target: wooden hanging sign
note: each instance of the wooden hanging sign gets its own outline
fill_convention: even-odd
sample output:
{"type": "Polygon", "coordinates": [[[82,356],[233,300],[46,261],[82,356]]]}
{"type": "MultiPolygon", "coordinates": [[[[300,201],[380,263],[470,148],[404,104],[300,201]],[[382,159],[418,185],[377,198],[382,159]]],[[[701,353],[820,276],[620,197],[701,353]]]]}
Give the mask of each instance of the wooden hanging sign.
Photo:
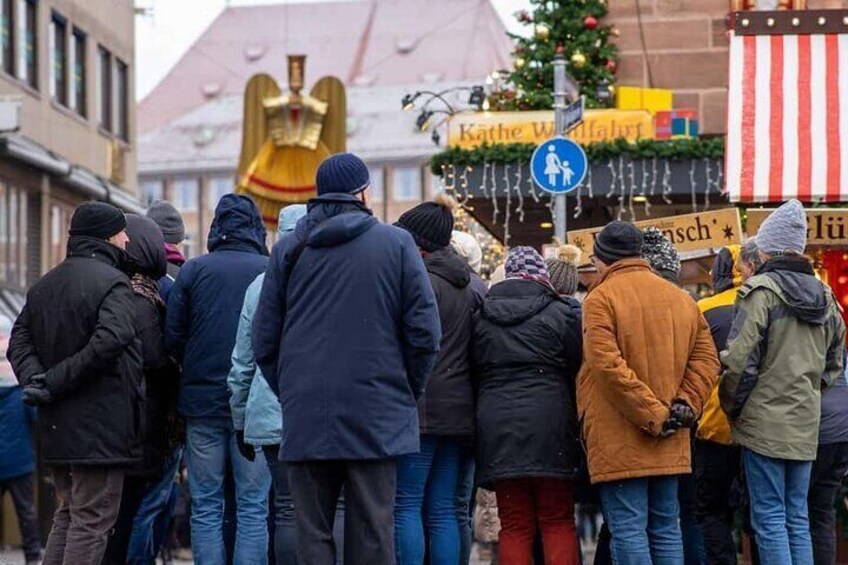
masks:
{"type": "MultiPolygon", "coordinates": [[[[635,225],[641,229],[654,226],[666,235],[679,253],[712,249],[734,244],[742,244],[742,233],[739,211],[735,208],[726,208],[676,216],[662,217],[636,222],[635,225]]],[[[580,248],[583,252],[583,265],[589,265],[596,235],[602,230],[603,226],[567,232],[568,242],[580,248]]]]}

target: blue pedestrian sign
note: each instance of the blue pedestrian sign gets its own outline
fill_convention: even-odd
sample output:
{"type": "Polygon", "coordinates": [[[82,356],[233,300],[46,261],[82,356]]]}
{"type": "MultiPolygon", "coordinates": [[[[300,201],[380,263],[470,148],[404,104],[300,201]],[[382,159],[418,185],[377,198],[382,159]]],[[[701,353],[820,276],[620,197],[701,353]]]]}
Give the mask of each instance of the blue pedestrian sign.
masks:
{"type": "Polygon", "coordinates": [[[585,178],[587,171],[587,159],[584,151],[580,145],[569,139],[559,136],[549,139],[538,146],[534,152],[531,161],[531,173],[534,181],[542,189],[553,194],[566,194],[577,188],[585,178]]]}

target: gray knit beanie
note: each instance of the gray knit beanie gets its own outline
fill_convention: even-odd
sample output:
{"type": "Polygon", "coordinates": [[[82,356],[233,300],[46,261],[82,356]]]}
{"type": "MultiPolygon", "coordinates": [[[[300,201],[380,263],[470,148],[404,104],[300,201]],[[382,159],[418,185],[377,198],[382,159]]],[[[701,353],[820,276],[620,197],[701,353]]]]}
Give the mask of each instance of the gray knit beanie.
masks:
{"type": "Polygon", "coordinates": [[[563,245],[558,248],[556,258],[546,259],[546,263],[549,273],[552,285],[558,294],[562,296],[572,296],[576,293],[579,281],[578,272],[578,268],[581,260],[582,252],[579,248],[573,245],[563,245]]]}
{"type": "Polygon", "coordinates": [[[653,270],[671,282],[677,282],[681,271],[681,263],[678,252],[668,238],[658,229],[654,227],[648,227],[643,232],[642,257],[647,260],[653,270]]]}
{"type": "Polygon", "coordinates": [[[157,200],[150,205],[145,215],[155,222],[160,228],[164,236],[165,242],[176,245],[181,243],[186,239],[185,226],[182,217],[175,207],[167,201],[157,200]]]}
{"type": "Polygon", "coordinates": [[[807,233],[807,220],[803,205],[797,200],[793,199],[787,202],[770,214],[761,225],[756,235],[757,245],[761,251],[770,255],[783,254],[787,252],[803,254],[806,247],[807,233]]]}

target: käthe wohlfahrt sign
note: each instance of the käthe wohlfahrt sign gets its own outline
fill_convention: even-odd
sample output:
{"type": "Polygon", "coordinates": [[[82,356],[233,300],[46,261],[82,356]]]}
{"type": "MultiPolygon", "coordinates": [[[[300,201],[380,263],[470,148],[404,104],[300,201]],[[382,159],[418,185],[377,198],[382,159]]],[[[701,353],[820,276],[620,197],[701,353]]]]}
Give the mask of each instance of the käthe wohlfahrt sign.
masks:
{"type": "MultiPolygon", "coordinates": [[[[554,136],[554,111],[530,111],[528,112],[465,112],[456,114],[450,118],[448,129],[448,146],[468,149],[484,144],[493,145],[519,143],[530,143],[539,144],[554,136]]],[[[584,110],[582,123],[567,133],[569,138],[582,145],[621,138],[634,142],[640,139],[654,139],[654,130],[652,117],[646,110],[610,110],[584,110]]]]}

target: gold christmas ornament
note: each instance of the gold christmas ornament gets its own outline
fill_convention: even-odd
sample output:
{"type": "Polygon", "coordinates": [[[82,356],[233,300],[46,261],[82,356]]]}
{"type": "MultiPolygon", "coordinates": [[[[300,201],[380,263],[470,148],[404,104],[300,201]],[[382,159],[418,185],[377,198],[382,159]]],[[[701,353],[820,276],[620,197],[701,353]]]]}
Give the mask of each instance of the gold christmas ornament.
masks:
{"type": "Polygon", "coordinates": [[[577,50],[572,55],[570,59],[575,68],[580,68],[584,67],[587,61],[586,57],[581,51],[577,50]]]}
{"type": "Polygon", "coordinates": [[[536,38],[545,41],[549,40],[550,34],[550,29],[547,25],[543,24],[537,24],[535,27],[535,34],[536,38]]]}
{"type": "Polygon", "coordinates": [[[521,57],[519,57],[515,59],[515,68],[517,69],[521,69],[525,67],[526,63],[525,59],[521,57]]]}

